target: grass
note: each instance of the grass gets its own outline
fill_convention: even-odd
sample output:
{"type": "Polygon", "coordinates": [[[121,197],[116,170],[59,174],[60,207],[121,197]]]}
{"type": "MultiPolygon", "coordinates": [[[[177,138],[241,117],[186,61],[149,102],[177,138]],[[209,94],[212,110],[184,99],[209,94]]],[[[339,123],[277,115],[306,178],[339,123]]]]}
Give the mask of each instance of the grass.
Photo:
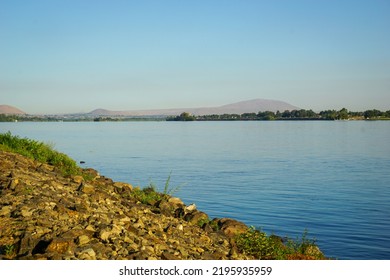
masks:
{"type": "Polygon", "coordinates": [[[155,205],[156,203],[160,201],[164,198],[163,194],[157,192],[154,188],[150,187],[144,188],[145,189],[141,189],[138,187],[131,192],[131,197],[132,197],[143,204],[151,205],[155,205]]]}
{"type": "Polygon", "coordinates": [[[163,200],[167,200],[167,199],[175,194],[183,185],[181,185],[172,188],[170,185],[171,175],[172,171],[168,177],[165,183],[164,187],[163,192],[159,192],[157,187],[156,184],[151,181],[148,186],[142,189],[138,188],[134,189],[132,193],[132,197],[144,204],[153,205],[163,200]]]}
{"type": "Polygon", "coordinates": [[[315,240],[307,238],[307,231],[305,231],[301,238],[295,240],[289,239],[284,243],[281,238],[273,235],[269,236],[265,233],[252,227],[251,226],[247,232],[240,234],[236,238],[236,243],[239,250],[244,253],[253,256],[257,259],[278,260],[295,260],[302,259],[306,260],[325,259],[325,257],[315,244],[315,240]]]}
{"type": "Polygon", "coordinates": [[[54,166],[60,170],[63,175],[73,175],[80,174],[80,169],[77,165],[75,161],[64,154],[59,152],[55,151],[52,144],[48,144],[41,142],[25,138],[21,138],[17,136],[14,136],[9,132],[5,133],[0,133],[0,150],[17,153],[27,157],[38,161],[44,163],[54,166]]]}
{"type": "Polygon", "coordinates": [[[6,257],[10,257],[11,258],[15,256],[16,255],[16,251],[15,246],[14,244],[5,244],[7,245],[0,246],[0,254],[2,254],[6,256],[6,257]]]}

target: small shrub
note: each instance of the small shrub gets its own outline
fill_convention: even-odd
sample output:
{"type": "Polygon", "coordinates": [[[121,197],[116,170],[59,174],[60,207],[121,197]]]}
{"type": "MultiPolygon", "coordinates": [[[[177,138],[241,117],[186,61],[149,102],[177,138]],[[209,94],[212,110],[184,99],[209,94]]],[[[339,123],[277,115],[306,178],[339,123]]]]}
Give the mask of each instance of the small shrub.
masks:
{"type": "Polygon", "coordinates": [[[258,259],[285,259],[283,260],[294,259],[325,259],[325,257],[315,244],[315,240],[307,238],[307,231],[305,231],[302,237],[295,240],[289,239],[284,243],[281,238],[273,235],[269,236],[265,233],[252,227],[250,227],[248,231],[237,236],[236,241],[237,246],[240,251],[246,254],[251,255],[258,259]]]}
{"type": "Polygon", "coordinates": [[[258,259],[273,259],[274,257],[276,243],[271,239],[265,233],[255,229],[254,227],[250,227],[247,232],[238,235],[237,240],[236,238],[236,243],[238,247],[242,252],[246,254],[251,255],[258,259]]]}

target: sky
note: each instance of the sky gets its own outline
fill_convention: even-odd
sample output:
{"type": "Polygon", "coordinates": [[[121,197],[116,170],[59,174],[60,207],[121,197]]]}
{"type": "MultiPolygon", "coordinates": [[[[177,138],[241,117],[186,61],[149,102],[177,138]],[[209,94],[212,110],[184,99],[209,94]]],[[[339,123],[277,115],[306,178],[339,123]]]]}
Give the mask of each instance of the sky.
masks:
{"type": "Polygon", "coordinates": [[[356,111],[370,109],[390,110],[390,0],[211,0],[164,1],[106,0],[25,0],[0,0],[0,104],[11,105],[31,114],[71,113],[88,112],[98,108],[114,110],[129,110],[217,106],[257,98],[281,100],[304,109],[322,110],[347,108],[356,111]]]}

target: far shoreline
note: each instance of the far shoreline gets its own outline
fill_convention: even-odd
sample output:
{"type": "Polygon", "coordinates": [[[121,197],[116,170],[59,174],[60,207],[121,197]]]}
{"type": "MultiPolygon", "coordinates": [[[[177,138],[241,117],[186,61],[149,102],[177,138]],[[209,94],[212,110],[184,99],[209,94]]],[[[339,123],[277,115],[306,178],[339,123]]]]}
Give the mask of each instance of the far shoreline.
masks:
{"type": "Polygon", "coordinates": [[[290,111],[286,110],[283,112],[263,111],[238,114],[234,113],[230,113],[206,115],[195,115],[188,112],[183,112],[179,115],[139,115],[105,114],[63,114],[41,115],[19,114],[0,114],[0,122],[125,122],[131,122],[170,121],[258,121],[341,121],[386,121],[390,120],[390,110],[386,111],[381,111],[375,109],[357,112],[353,112],[344,108],[340,110],[325,110],[317,113],[312,110],[307,110],[303,109],[290,111]]]}

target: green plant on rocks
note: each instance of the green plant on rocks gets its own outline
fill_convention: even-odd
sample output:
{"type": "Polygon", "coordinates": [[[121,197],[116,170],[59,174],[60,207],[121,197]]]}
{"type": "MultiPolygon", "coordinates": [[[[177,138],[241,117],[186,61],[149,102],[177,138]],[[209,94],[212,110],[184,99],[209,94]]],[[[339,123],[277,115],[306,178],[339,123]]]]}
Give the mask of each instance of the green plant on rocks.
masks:
{"type": "Polygon", "coordinates": [[[265,233],[255,229],[254,227],[250,227],[247,232],[238,235],[236,239],[236,243],[239,249],[246,254],[252,255],[258,259],[272,259],[275,257],[274,254],[277,250],[276,249],[276,242],[272,239],[268,237],[265,233]]]}
{"type": "Polygon", "coordinates": [[[324,259],[325,257],[315,244],[315,240],[307,238],[307,231],[305,231],[301,238],[295,240],[287,238],[287,242],[283,242],[281,238],[274,235],[269,236],[264,232],[255,229],[255,227],[250,227],[247,232],[240,234],[236,237],[236,243],[239,250],[244,253],[253,256],[258,259],[282,259],[286,260],[290,259],[294,260],[295,259],[324,259]]]}
{"type": "Polygon", "coordinates": [[[10,132],[0,134],[0,149],[5,151],[17,153],[42,163],[48,164],[53,166],[57,168],[61,171],[63,175],[75,175],[80,173],[80,169],[77,165],[75,161],[66,155],[62,153],[55,151],[52,144],[48,144],[34,140],[29,139],[25,138],[21,138],[17,136],[13,136],[10,132]]]}
{"type": "Polygon", "coordinates": [[[170,185],[171,175],[172,171],[168,177],[165,183],[164,188],[162,192],[159,192],[158,188],[155,183],[151,181],[148,186],[142,189],[138,188],[134,189],[132,193],[132,197],[144,204],[153,205],[163,200],[167,200],[182,187],[182,185],[175,187],[171,188],[170,185]]]}
{"type": "Polygon", "coordinates": [[[163,195],[162,194],[157,192],[155,188],[151,187],[147,187],[148,188],[141,189],[139,188],[135,188],[132,192],[132,197],[143,204],[153,205],[162,200],[163,199],[163,195]]]}
{"type": "Polygon", "coordinates": [[[0,246],[0,254],[4,254],[6,257],[10,257],[10,258],[14,256],[15,256],[16,250],[15,245],[13,244],[5,244],[7,245],[0,246]]]}
{"type": "Polygon", "coordinates": [[[210,222],[210,219],[206,219],[206,218],[204,219],[200,219],[197,223],[199,227],[202,227],[207,224],[210,224],[211,220],[210,222]]]}

